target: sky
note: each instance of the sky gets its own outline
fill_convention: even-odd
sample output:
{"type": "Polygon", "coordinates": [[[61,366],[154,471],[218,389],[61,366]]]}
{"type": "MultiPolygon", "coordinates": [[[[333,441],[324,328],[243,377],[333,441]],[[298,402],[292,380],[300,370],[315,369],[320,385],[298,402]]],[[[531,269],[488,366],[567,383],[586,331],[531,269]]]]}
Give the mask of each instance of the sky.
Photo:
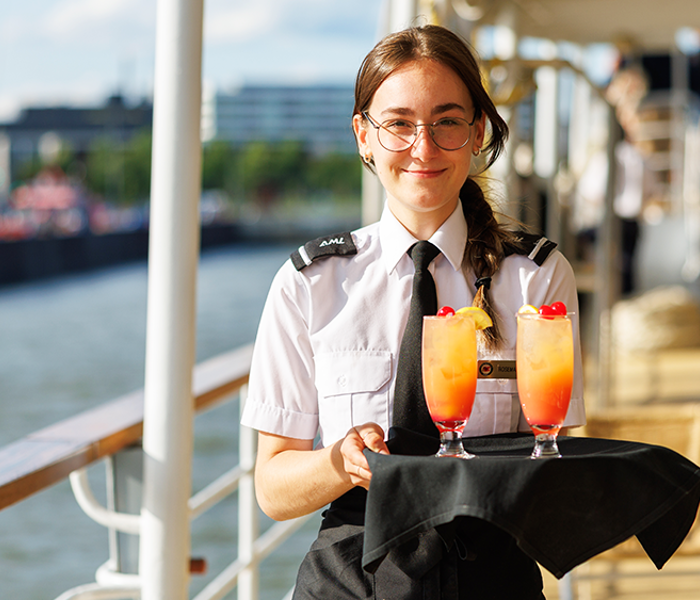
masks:
{"type": "MultiPolygon", "coordinates": [[[[24,106],[100,106],[109,95],[120,92],[130,101],[152,96],[155,47],[156,0],[22,0],[4,2],[0,19],[0,122],[12,120],[24,106]]],[[[351,85],[362,58],[378,40],[383,1],[376,0],[205,0],[204,23],[203,76],[205,84],[224,91],[246,83],[340,83],[351,85]]]]}

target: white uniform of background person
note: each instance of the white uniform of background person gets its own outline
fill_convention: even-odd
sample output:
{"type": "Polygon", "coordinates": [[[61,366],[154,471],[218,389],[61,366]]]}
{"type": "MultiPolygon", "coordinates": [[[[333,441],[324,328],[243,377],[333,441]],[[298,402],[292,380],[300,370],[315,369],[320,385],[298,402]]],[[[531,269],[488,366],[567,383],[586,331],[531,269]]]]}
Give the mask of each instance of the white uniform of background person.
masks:
{"type": "MultiPolygon", "coordinates": [[[[263,432],[299,439],[314,439],[320,432],[320,444],[325,447],[344,437],[350,427],[374,421],[388,434],[391,418],[399,346],[409,311],[414,266],[406,251],[417,241],[385,207],[381,221],[353,232],[357,255],[323,257],[299,272],[289,261],[279,271],[271,287],[257,335],[249,384],[249,396],[241,423],[263,432]]],[[[570,311],[578,312],[574,274],[569,264],[557,250],[539,267],[526,256],[507,256],[491,283],[491,296],[502,321],[503,351],[487,358],[515,359],[516,312],[523,303],[538,305],[559,300],[565,302],[570,311]]],[[[429,267],[436,281],[439,306],[448,305],[455,309],[472,304],[475,276],[462,268],[467,228],[460,202],[454,212],[429,240],[442,251],[429,267]]],[[[520,413],[515,380],[482,380],[478,382],[474,409],[465,431],[465,437],[529,430],[520,413]]],[[[581,358],[577,321],[575,317],[575,373],[573,395],[565,426],[585,424],[581,358]]]]}

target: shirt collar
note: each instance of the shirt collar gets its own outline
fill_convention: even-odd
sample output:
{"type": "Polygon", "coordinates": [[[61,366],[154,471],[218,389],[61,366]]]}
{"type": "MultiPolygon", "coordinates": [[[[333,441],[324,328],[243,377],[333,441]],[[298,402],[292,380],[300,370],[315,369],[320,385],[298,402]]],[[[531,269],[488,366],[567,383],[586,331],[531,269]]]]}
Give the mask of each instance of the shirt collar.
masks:
{"type": "MultiPolygon", "coordinates": [[[[467,226],[460,201],[451,215],[433,235],[429,241],[435,245],[449,262],[455,271],[461,269],[467,238],[467,226]]],[[[385,203],[380,222],[380,236],[385,264],[388,272],[394,270],[409,248],[418,241],[396,218],[385,203]]]]}

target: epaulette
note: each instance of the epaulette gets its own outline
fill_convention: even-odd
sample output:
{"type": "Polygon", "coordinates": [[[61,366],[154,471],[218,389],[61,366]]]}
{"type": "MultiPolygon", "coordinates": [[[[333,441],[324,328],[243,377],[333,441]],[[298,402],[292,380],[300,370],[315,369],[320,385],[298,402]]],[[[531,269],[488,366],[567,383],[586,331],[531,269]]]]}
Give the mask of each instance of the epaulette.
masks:
{"type": "Polygon", "coordinates": [[[517,232],[515,242],[511,244],[506,244],[505,251],[506,256],[514,254],[525,255],[532,260],[540,267],[558,245],[542,235],[523,232],[517,232]]]}
{"type": "Polygon", "coordinates": [[[290,255],[291,260],[295,268],[299,271],[312,264],[312,262],[323,257],[334,256],[348,256],[357,254],[357,250],[354,243],[350,232],[344,232],[321,237],[306,243],[290,255]]]}

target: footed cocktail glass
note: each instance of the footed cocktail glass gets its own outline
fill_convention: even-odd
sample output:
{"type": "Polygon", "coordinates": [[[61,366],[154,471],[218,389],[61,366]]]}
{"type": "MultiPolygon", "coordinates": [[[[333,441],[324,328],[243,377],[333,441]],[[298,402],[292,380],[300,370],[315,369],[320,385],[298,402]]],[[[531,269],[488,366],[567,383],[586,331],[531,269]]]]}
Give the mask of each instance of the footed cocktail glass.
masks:
{"type": "Polygon", "coordinates": [[[475,457],[464,449],[462,442],[462,434],[472,411],[475,396],[477,376],[476,330],[473,315],[457,315],[448,316],[425,316],[423,320],[422,353],[422,374],[425,397],[430,414],[440,433],[441,444],[436,456],[470,459],[475,457]]]}
{"type": "Polygon", "coordinates": [[[535,446],[530,458],[557,458],[561,457],[557,444],[557,437],[567,414],[572,392],[574,355],[572,329],[572,324],[569,315],[544,315],[529,313],[518,313],[517,320],[516,366],[518,392],[523,412],[535,437],[535,446]]]}

